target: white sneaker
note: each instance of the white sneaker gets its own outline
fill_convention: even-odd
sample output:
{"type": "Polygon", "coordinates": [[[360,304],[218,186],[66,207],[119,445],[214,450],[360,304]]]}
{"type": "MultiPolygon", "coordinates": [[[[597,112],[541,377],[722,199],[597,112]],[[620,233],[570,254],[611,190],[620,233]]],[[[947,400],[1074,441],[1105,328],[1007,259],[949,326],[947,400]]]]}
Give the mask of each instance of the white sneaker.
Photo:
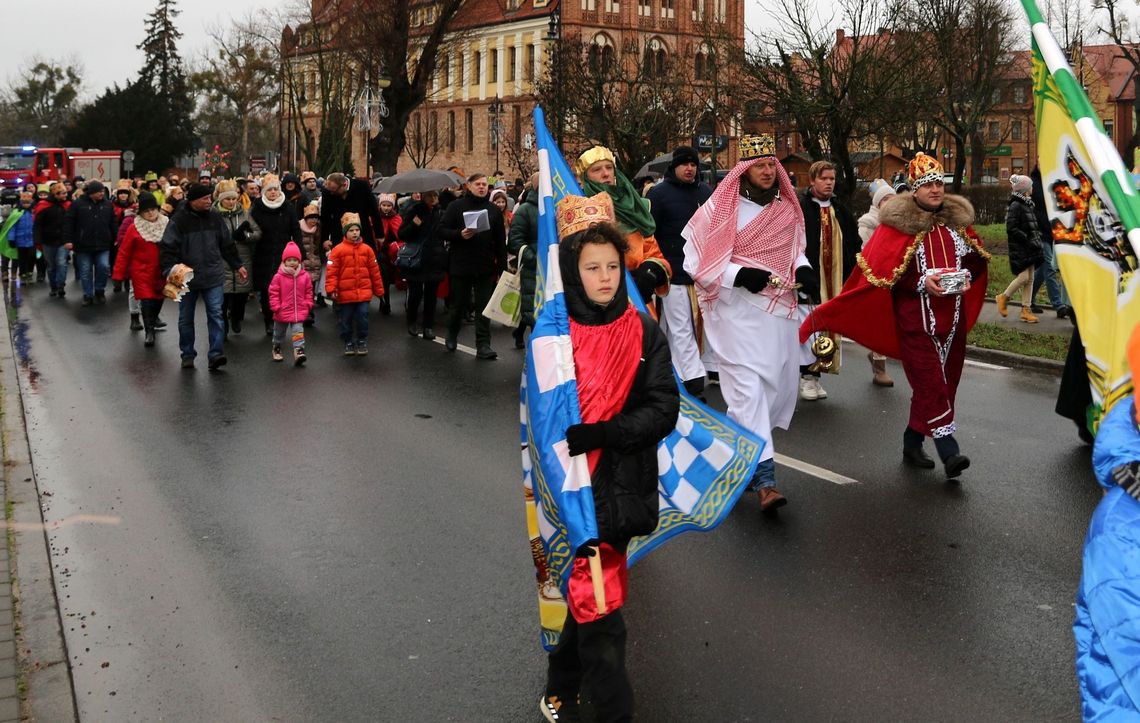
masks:
{"type": "Polygon", "coordinates": [[[815,381],[814,377],[808,376],[801,376],[799,392],[800,399],[808,401],[813,401],[819,398],[818,385],[815,381]]]}

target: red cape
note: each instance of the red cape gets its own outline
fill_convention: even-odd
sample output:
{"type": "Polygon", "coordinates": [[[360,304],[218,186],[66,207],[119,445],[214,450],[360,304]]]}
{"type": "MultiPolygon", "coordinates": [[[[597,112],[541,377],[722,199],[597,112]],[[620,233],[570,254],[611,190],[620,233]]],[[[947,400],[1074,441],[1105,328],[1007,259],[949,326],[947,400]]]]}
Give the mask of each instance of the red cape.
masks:
{"type": "MultiPolygon", "coordinates": [[[[911,262],[914,251],[922,238],[884,224],[879,226],[858,257],[859,265],[846,281],[839,295],[817,307],[800,327],[800,341],[804,343],[815,331],[826,331],[840,334],[877,353],[897,359],[900,355],[891,288],[906,271],[911,262]]],[[[984,270],[980,277],[973,280],[963,299],[967,334],[978,318],[985,299],[987,278],[984,270]]],[[[965,230],[980,249],[981,243],[972,227],[965,230]]]]}

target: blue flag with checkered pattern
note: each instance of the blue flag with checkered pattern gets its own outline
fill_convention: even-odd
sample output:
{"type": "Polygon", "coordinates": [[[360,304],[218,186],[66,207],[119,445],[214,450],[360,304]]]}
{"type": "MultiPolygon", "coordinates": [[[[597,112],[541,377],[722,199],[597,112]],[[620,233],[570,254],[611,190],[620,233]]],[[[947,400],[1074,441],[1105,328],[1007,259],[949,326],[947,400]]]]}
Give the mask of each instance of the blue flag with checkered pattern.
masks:
{"type": "MultiPolygon", "coordinates": [[[[581,421],[569,325],[559,268],[555,207],[563,196],[583,193],[546,127],[542,108],[535,108],[534,116],[540,171],[539,226],[535,302],[535,325],[528,344],[527,363],[519,390],[523,475],[528,504],[528,519],[538,579],[544,648],[555,646],[565,608],[557,593],[565,594],[576,549],[599,537],[586,455],[570,456],[565,438],[566,428],[581,421]]],[[[677,379],[681,398],[677,427],[658,446],[660,524],[652,534],[632,540],[627,552],[630,566],[671,537],[687,531],[713,529],[725,518],[751,479],[766,441],[694,399],[677,379]]],[[[641,313],[648,311],[632,279],[626,278],[631,299],[641,313]]]]}

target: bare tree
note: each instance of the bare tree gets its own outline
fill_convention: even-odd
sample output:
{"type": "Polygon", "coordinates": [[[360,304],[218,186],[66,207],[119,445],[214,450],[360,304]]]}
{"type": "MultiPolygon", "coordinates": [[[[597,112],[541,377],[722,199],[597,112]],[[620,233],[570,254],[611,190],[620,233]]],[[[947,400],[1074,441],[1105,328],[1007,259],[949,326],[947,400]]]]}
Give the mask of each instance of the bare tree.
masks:
{"type": "MultiPolygon", "coordinates": [[[[1097,14],[1099,30],[1110,38],[1117,47],[1119,56],[1127,60],[1133,70],[1132,80],[1135,90],[1134,113],[1140,113],[1140,19],[1136,16],[1137,2],[1124,0],[1094,0],[1094,8],[1097,14]]],[[[1126,159],[1132,159],[1140,145],[1140,124],[1137,124],[1124,155],[1126,159]]]]}
{"type": "Polygon", "coordinates": [[[436,117],[433,113],[425,118],[422,112],[414,113],[411,120],[405,130],[405,140],[404,151],[416,168],[425,168],[432,162],[440,149],[436,117]]]}
{"type": "Polygon", "coordinates": [[[955,146],[954,192],[960,191],[967,158],[967,145],[972,149],[970,178],[980,178],[987,144],[979,132],[980,125],[1001,102],[1001,89],[1012,73],[1016,60],[1014,52],[1014,16],[1005,0],[929,0],[912,8],[917,26],[928,29],[927,41],[931,52],[929,73],[941,85],[941,92],[930,99],[935,109],[934,122],[952,138],[955,146]]]}
{"type": "Polygon", "coordinates": [[[814,159],[829,157],[838,165],[837,193],[847,200],[856,186],[856,172],[851,156],[851,144],[860,140],[885,138],[899,117],[901,108],[907,111],[930,99],[928,76],[920,71],[925,58],[920,36],[911,30],[905,10],[908,4],[891,0],[839,0],[834,4],[839,23],[852,31],[831,31],[811,5],[793,0],[780,0],[771,12],[775,26],[768,41],[757,42],[750,50],[747,66],[751,91],[773,115],[789,120],[798,132],[809,155],[814,159]]]}

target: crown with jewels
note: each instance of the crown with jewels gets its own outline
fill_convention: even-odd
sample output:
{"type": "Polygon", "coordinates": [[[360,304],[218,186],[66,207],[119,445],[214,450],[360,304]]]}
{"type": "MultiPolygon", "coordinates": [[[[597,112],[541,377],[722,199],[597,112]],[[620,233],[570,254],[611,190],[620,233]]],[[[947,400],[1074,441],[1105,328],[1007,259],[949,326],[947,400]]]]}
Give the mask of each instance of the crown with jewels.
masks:
{"type": "Polygon", "coordinates": [[[585,230],[591,226],[603,222],[611,222],[615,219],[612,200],[608,193],[603,192],[591,197],[569,195],[564,197],[557,205],[556,212],[558,235],[560,241],[570,236],[585,230]]]}
{"type": "Polygon", "coordinates": [[[908,163],[908,180],[910,187],[914,189],[931,182],[943,179],[944,171],[942,164],[935,158],[924,153],[920,152],[908,163]]]}
{"type": "Polygon", "coordinates": [[[750,160],[764,156],[775,156],[775,143],[773,137],[767,134],[759,134],[757,135],[746,135],[741,137],[739,141],[740,161],[750,160]]]}

